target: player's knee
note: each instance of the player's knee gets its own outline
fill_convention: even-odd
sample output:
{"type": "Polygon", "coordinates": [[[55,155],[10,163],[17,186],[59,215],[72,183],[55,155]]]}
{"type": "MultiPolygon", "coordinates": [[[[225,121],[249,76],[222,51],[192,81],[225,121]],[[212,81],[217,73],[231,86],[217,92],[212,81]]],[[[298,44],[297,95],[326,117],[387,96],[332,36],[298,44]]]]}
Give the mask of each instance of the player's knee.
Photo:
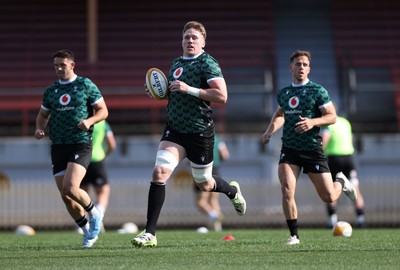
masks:
{"type": "Polygon", "coordinates": [[[337,199],[334,195],[330,193],[327,193],[320,196],[320,197],[323,202],[328,203],[332,203],[336,201],[337,199]]]}
{"type": "Polygon", "coordinates": [[[156,160],[155,167],[163,167],[173,171],[178,164],[178,161],[174,154],[169,151],[165,150],[158,150],[156,160]]]}
{"type": "Polygon", "coordinates": [[[198,188],[199,186],[200,190],[204,191],[204,187],[203,183],[208,181],[208,179],[206,175],[202,174],[195,174],[197,175],[193,175],[193,177],[196,183],[198,183],[198,188]]]}
{"type": "Polygon", "coordinates": [[[200,168],[194,168],[192,164],[192,175],[198,187],[203,191],[210,191],[209,183],[206,182],[209,182],[212,178],[212,166],[207,166],[200,168]]]}
{"type": "Polygon", "coordinates": [[[282,185],[281,188],[281,192],[283,196],[286,200],[294,199],[295,191],[287,186],[288,185],[282,185]]]}
{"type": "Polygon", "coordinates": [[[210,184],[210,181],[205,181],[207,182],[197,183],[197,185],[201,191],[205,192],[209,192],[213,190],[214,186],[213,184],[210,184]]]}
{"type": "Polygon", "coordinates": [[[174,154],[166,150],[158,150],[155,165],[153,172],[153,182],[165,182],[170,176],[178,164],[178,161],[174,154]]]}
{"type": "Polygon", "coordinates": [[[75,198],[77,193],[78,193],[78,191],[73,189],[72,187],[65,187],[63,190],[62,195],[63,193],[63,197],[70,198],[75,198]]]}
{"type": "Polygon", "coordinates": [[[161,166],[156,166],[153,171],[152,178],[152,182],[155,183],[160,184],[164,184],[168,179],[171,176],[172,172],[171,170],[165,167],[161,166]]]}

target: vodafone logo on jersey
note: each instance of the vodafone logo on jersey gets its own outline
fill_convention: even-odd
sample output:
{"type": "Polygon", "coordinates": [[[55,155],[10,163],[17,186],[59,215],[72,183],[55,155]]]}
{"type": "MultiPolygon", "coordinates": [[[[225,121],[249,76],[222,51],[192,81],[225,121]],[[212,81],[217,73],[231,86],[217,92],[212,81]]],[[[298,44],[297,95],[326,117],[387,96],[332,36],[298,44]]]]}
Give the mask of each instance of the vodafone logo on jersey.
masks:
{"type": "Polygon", "coordinates": [[[61,96],[59,100],[60,104],[64,106],[65,106],[69,104],[71,100],[71,96],[69,94],[65,94],[61,96]]]}
{"type": "Polygon", "coordinates": [[[181,76],[183,72],[183,68],[181,67],[177,69],[173,72],[173,76],[176,80],[177,79],[181,76]]]}
{"type": "Polygon", "coordinates": [[[299,98],[295,96],[296,97],[291,97],[289,100],[288,104],[290,108],[294,109],[295,108],[299,105],[299,98]]]}

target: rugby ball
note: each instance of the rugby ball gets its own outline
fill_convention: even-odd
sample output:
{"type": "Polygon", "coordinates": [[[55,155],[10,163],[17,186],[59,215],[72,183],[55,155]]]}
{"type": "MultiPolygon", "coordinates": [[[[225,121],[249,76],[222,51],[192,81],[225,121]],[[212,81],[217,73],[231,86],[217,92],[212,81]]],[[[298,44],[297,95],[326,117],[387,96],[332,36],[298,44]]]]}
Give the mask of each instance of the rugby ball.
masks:
{"type": "Polygon", "coordinates": [[[154,98],[158,100],[164,99],[167,97],[168,89],[168,84],[167,79],[165,75],[160,69],[156,68],[151,68],[147,71],[146,76],[146,86],[150,95],[154,98]]]}
{"type": "Polygon", "coordinates": [[[31,227],[27,225],[18,225],[15,230],[15,233],[18,235],[23,235],[34,236],[36,234],[35,230],[31,227]]]}
{"type": "Polygon", "coordinates": [[[200,227],[196,229],[197,233],[203,233],[204,234],[209,232],[209,230],[205,227],[200,227]]]}
{"type": "Polygon", "coordinates": [[[335,236],[339,236],[350,237],[352,234],[352,227],[348,222],[342,221],[340,221],[336,223],[333,229],[333,235],[335,236]]]}
{"type": "Polygon", "coordinates": [[[121,228],[116,231],[120,234],[126,234],[137,233],[139,229],[138,230],[138,226],[135,223],[131,222],[126,222],[128,223],[124,223],[121,228]]]}

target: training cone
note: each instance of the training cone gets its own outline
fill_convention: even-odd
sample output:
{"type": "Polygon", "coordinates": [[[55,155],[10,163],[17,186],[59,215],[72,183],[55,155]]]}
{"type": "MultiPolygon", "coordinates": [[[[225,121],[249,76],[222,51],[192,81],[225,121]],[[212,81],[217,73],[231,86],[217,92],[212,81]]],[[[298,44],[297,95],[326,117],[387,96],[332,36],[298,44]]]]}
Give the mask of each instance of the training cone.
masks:
{"type": "Polygon", "coordinates": [[[231,235],[227,235],[223,237],[222,240],[229,241],[235,240],[235,238],[231,235]]]}

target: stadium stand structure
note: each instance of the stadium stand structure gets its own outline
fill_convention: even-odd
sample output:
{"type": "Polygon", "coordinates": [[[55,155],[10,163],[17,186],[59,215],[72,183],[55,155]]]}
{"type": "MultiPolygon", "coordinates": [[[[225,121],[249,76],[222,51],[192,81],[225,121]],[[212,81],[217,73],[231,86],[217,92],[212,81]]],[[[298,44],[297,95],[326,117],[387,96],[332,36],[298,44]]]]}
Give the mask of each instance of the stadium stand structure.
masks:
{"type": "Polygon", "coordinates": [[[371,0],[350,2],[345,0],[334,0],[332,4],[332,19],[335,47],[341,85],[342,95],[347,101],[346,111],[354,126],[355,131],[368,132],[398,132],[396,121],[400,123],[400,29],[400,2],[387,0],[377,1],[371,0]]]}
{"type": "Polygon", "coordinates": [[[149,67],[157,66],[167,72],[173,58],[181,55],[181,31],[184,23],[190,20],[197,20],[204,23],[207,29],[208,37],[206,49],[219,60],[222,67],[227,70],[228,82],[230,78],[229,70],[239,68],[264,68],[272,64],[268,61],[266,53],[272,46],[272,9],[271,4],[256,1],[251,5],[245,5],[239,2],[213,1],[208,0],[200,2],[186,2],[184,6],[180,1],[160,1],[150,6],[145,2],[119,1],[115,2],[103,1],[99,2],[99,54],[99,61],[98,65],[100,78],[108,78],[100,80],[113,85],[143,85],[143,76],[149,67]],[[110,65],[116,69],[106,68],[110,65]]]}
{"type": "MultiPolygon", "coordinates": [[[[19,119],[30,110],[22,104],[17,104],[22,94],[41,95],[43,88],[56,79],[49,63],[52,55],[58,49],[69,48],[75,52],[77,59],[76,71],[80,75],[89,77],[100,87],[105,95],[114,96],[114,100],[120,97],[122,103],[127,99],[136,99],[131,108],[127,107],[119,107],[117,99],[111,107],[110,121],[117,130],[123,123],[132,122],[144,124],[155,121],[159,122],[163,120],[163,108],[159,113],[160,119],[148,118],[149,112],[142,106],[134,106],[147,98],[143,90],[144,75],[149,67],[158,67],[167,72],[173,58],[181,54],[181,30],[185,22],[194,19],[202,22],[206,25],[208,37],[206,50],[216,57],[222,66],[229,87],[233,89],[230,100],[239,100],[230,107],[216,109],[216,114],[220,121],[226,121],[221,118],[232,114],[231,122],[241,117],[243,122],[256,116],[265,118],[265,92],[264,88],[265,70],[273,70],[273,43],[272,4],[268,1],[252,1],[252,4],[227,1],[218,1],[186,2],[184,6],[180,1],[153,1],[151,6],[147,3],[124,0],[116,1],[98,0],[98,58],[94,64],[90,64],[87,58],[87,7],[85,2],[77,0],[61,3],[46,1],[40,4],[33,1],[19,0],[15,1],[5,0],[0,11],[0,34],[7,40],[0,44],[0,58],[5,60],[0,64],[0,93],[9,95],[7,100],[16,104],[12,112],[2,113],[1,122],[6,118],[9,124],[19,119]],[[237,114],[240,105],[247,108],[241,114],[237,114]],[[18,93],[13,102],[11,95],[18,93]]],[[[29,113],[23,124],[29,123],[30,127],[23,127],[23,136],[32,126],[35,114],[29,113]]],[[[149,132],[146,128],[133,129],[125,126],[121,128],[120,133],[149,132]]]]}
{"type": "Polygon", "coordinates": [[[267,52],[273,53],[272,5],[268,2],[253,1],[253,6],[242,3],[209,0],[204,2],[188,2],[183,5],[178,1],[158,2],[150,7],[144,2],[121,1],[113,2],[100,1],[99,10],[99,28],[103,30],[99,32],[99,58],[97,79],[117,86],[130,85],[138,91],[143,92],[143,74],[151,67],[157,67],[167,72],[173,59],[181,54],[181,31],[184,23],[190,20],[197,20],[205,24],[208,36],[206,50],[218,59],[227,81],[230,94],[229,101],[224,109],[220,106],[216,113],[218,120],[228,122],[226,126],[231,131],[236,130],[241,126],[249,127],[251,120],[265,119],[265,112],[263,98],[265,98],[264,83],[264,74],[266,69],[273,70],[272,56],[267,56],[267,52]],[[249,90],[253,85],[256,91],[249,90]],[[240,114],[236,112],[245,107],[240,114]],[[107,66],[113,67],[108,71],[107,66]]]}
{"type": "MultiPolygon", "coordinates": [[[[3,38],[0,44],[0,93],[1,107],[0,123],[7,127],[0,135],[29,135],[37,109],[30,109],[23,100],[30,100],[23,95],[41,95],[43,88],[55,79],[54,72],[49,65],[52,53],[61,48],[71,48],[77,56],[77,73],[91,78],[102,90],[106,96],[114,96],[109,119],[120,134],[151,133],[155,125],[165,118],[162,106],[154,113],[156,105],[152,105],[152,112],[142,106],[134,105],[148,102],[143,89],[144,74],[149,67],[156,66],[167,71],[172,58],[180,55],[181,30],[184,22],[195,19],[205,23],[209,35],[206,50],[216,57],[222,66],[228,84],[230,96],[228,104],[215,110],[219,121],[227,121],[227,132],[259,132],[258,126],[268,121],[268,111],[275,82],[275,35],[274,6],[272,1],[256,1],[246,2],[218,1],[186,2],[184,6],[180,1],[154,1],[150,4],[126,0],[114,1],[98,0],[98,58],[94,64],[89,64],[87,40],[87,5],[84,1],[72,0],[67,3],[55,3],[51,1],[3,0],[0,12],[0,34],[3,38]],[[118,106],[130,98],[136,100],[130,105],[118,106]],[[271,84],[268,90],[265,86],[266,82],[271,84]]],[[[345,102],[349,118],[353,121],[356,132],[398,132],[397,123],[400,127],[400,50],[400,3],[388,0],[371,0],[350,2],[343,0],[331,1],[334,48],[337,57],[339,89],[345,102]]]]}
{"type": "Polygon", "coordinates": [[[67,48],[73,50],[78,57],[78,73],[87,74],[86,60],[80,58],[86,53],[86,10],[85,5],[80,5],[80,0],[73,0],[66,4],[54,3],[47,1],[42,2],[21,0],[6,0],[1,2],[0,15],[0,35],[3,39],[0,43],[0,123],[4,128],[0,129],[0,136],[29,135],[33,134],[34,120],[40,106],[41,96],[44,87],[55,80],[51,57],[56,50],[67,48]]]}
{"type": "Polygon", "coordinates": [[[42,88],[55,79],[54,72],[51,68],[51,58],[53,53],[57,50],[67,48],[73,50],[78,57],[79,69],[80,73],[86,73],[87,68],[85,59],[82,59],[86,52],[86,5],[81,5],[79,0],[73,0],[68,3],[51,3],[51,1],[43,1],[43,4],[36,1],[6,0],[2,2],[0,10],[0,34],[2,38],[0,45],[0,86],[1,92],[5,89],[18,89],[17,92],[30,92],[32,88],[38,87],[42,88]]]}

